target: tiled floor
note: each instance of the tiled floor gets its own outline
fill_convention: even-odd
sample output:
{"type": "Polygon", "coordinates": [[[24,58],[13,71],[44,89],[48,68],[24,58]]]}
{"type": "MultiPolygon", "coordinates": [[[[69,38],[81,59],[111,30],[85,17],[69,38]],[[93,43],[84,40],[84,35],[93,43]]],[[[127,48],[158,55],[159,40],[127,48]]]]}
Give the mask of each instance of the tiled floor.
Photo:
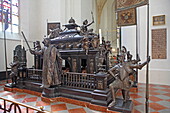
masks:
{"type": "MultiPolygon", "coordinates": [[[[52,113],[100,113],[102,112],[92,110],[88,108],[71,104],[62,102],[50,103],[46,103],[42,101],[41,102],[41,98],[37,96],[24,93],[16,92],[12,92],[4,91],[3,87],[6,82],[7,81],[0,81],[0,96],[8,99],[13,100],[24,103],[29,105],[38,107],[43,106],[44,106],[44,109],[48,111],[52,111],[52,113]]],[[[149,85],[150,92],[149,97],[149,112],[152,113],[170,113],[170,86],[162,85],[151,85],[153,84],[149,85]]],[[[130,94],[135,106],[134,107],[134,113],[145,113],[145,84],[139,84],[139,85],[138,89],[132,88],[130,94]]],[[[25,109],[23,107],[22,111],[24,111],[21,113],[25,113],[25,109]]],[[[0,100],[0,104],[3,104],[3,102],[4,101],[0,100]]],[[[30,113],[33,113],[33,111],[30,111],[30,113]]],[[[1,110],[0,113],[2,112],[1,110]]]]}

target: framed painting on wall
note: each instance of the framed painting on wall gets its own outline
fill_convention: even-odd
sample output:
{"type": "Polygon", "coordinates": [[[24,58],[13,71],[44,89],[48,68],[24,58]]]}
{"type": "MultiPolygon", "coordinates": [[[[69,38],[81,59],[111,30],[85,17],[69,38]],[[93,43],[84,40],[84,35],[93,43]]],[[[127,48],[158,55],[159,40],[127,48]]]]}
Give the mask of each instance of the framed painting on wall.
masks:
{"type": "Polygon", "coordinates": [[[58,22],[54,22],[56,23],[47,23],[47,35],[51,34],[50,33],[50,30],[53,30],[59,28],[60,30],[60,23],[58,22]]]}
{"type": "Polygon", "coordinates": [[[165,15],[160,15],[158,16],[153,16],[153,25],[165,25],[165,15]]]}
{"type": "Polygon", "coordinates": [[[118,21],[117,22],[119,26],[123,26],[136,25],[136,8],[133,8],[125,10],[121,11],[118,11],[118,21]]]}

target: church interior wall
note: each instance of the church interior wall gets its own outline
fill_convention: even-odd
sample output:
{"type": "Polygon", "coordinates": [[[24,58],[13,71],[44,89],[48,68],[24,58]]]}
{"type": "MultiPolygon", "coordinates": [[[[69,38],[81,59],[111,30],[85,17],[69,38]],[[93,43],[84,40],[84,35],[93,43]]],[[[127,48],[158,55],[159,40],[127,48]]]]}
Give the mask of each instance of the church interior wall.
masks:
{"type": "MultiPolygon", "coordinates": [[[[152,58],[152,37],[151,30],[153,29],[157,29],[166,28],[167,30],[167,43],[166,41],[167,46],[168,47],[164,49],[167,49],[167,57],[166,59],[151,59],[151,61],[149,65],[149,80],[151,84],[161,84],[170,85],[170,75],[169,77],[170,69],[170,60],[169,55],[170,57],[169,48],[170,50],[169,39],[169,35],[170,23],[167,21],[170,19],[169,12],[169,7],[170,1],[168,0],[161,0],[163,1],[157,0],[150,0],[150,8],[149,13],[150,11],[149,20],[149,25],[150,23],[149,30],[149,38],[150,36],[149,43],[149,54],[151,57],[152,58]],[[157,16],[160,15],[165,15],[166,19],[166,21],[165,25],[153,26],[152,20],[153,16],[157,16]]],[[[147,23],[146,25],[147,19],[147,6],[143,6],[137,9],[138,17],[138,21],[137,19],[138,25],[137,30],[139,49],[139,55],[141,59],[141,63],[142,62],[146,60],[147,47],[146,43],[147,31],[147,23]]],[[[122,45],[125,45],[129,51],[130,50],[132,54],[133,52],[133,56],[137,56],[135,55],[136,53],[136,26],[132,26],[128,27],[122,27],[122,45]]],[[[146,72],[146,68],[144,68],[140,71],[139,72],[139,82],[144,83],[145,83],[146,79],[145,78],[146,72]]]]}
{"type": "MultiPolygon", "coordinates": [[[[87,18],[90,23],[91,19],[91,11],[93,11],[92,6],[94,1],[88,0],[86,2],[83,0],[35,0],[28,0],[30,1],[21,0],[20,3],[20,27],[20,31],[23,31],[27,39],[31,46],[32,48],[33,46],[33,41],[37,40],[42,41],[44,37],[47,33],[47,19],[49,23],[56,22],[61,22],[61,28],[63,24],[67,24],[69,19],[72,17],[76,20],[77,25],[82,25],[83,21],[87,18]],[[84,8],[87,7],[89,8],[84,8]]],[[[7,42],[7,62],[8,65],[12,60],[13,58],[13,51],[16,45],[21,44],[21,39],[23,39],[23,38],[20,33],[18,34],[12,34],[7,32],[6,34],[7,42]]],[[[3,32],[0,32],[0,42],[3,49],[0,50],[0,51],[3,55],[0,58],[1,65],[0,67],[0,71],[5,71],[5,64],[3,39],[4,37],[3,32]]],[[[28,60],[27,65],[28,67],[32,67],[33,63],[33,55],[32,55],[28,52],[27,51],[27,56],[28,60]]],[[[25,42],[24,41],[24,46],[27,50],[28,48],[25,42]]]]}
{"type": "MultiPolygon", "coordinates": [[[[30,44],[32,44],[32,42],[37,40],[42,41],[45,34],[47,34],[47,22],[61,22],[61,25],[66,24],[71,17],[73,17],[78,25],[82,25],[83,20],[87,19],[90,23],[92,19],[91,16],[91,11],[93,11],[95,22],[91,27],[94,29],[94,32],[98,33],[98,29],[101,28],[105,31],[109,30],[108,31],[116,30],[116,21],[111,20],[117,18],[113,15],[114,13],[114,1],[108,0],[107,1],[102,12],[101,18],[101,22],[100,26],[97,25],[96,0],[35,0],[31,0],[27,1],[23,0],[20,0],[21,7],[20,8],[20,30],[24,32],[30,44]]],[[[169,12],[169,8],[168,4],[170,4],[170,0],[150,0],[150,32],[152,28],[153,29],[163,28],[167,28],[167,59],[152,59],[149,66],[150,68],[150,83],[159,84],[166,84],[170,85],[170,79],[169,75],[170,69],[170,62],[169,55],[170,57],[169,48],[170,48],[169,43],[169,38],[168,36],[170,25],[167,20],[170,20],[169,12]],[[162,15],[162,14],[166,15],[166,24],[159,26],[152,26],[152,17],[158,15],[162,15]]],[[[138,15],[138,25],[139,49],[139,53],[142,63],[146,58],[146,6],[143,6],[137,9],[138,15]]],[[[136,26],[128,26],[122,28],[122,45],[126,46],[128,50],[130,50],[134,57],[136,53],[136,26]]],[[[15,34],[10,35],[7,34],[7,45],[8,65],[12,60],[13,54],[13,50],[16,45],[20,44],[21,35],[15,34]]],[[[4,54],[0,56],[0,61],[1,63],[0,67],[0,71],[5,71],[4,50],[0,49],[0,52],[4,54]]],[[[141,71],[139,71],[139,82],[145,83],[145,68],[141,71]]],[[[33,64],[33,57],[28,51],[27,53],[28,63],[28,67],[31,67],[33,64]]],[[[3,43],[3,31],[0,35],[0,43],[1,43],[0,47],[4,48],[3,43]]],[[[116,36],[114,33],[109,36],[109,40],[113,41],[116,36]]],[[[150,56],[151,54],[151,31],[150,33],[150,56]]],[[[117,41],[113,42],[113,45],[116,49],[116,42],[117,41]]],[[[24,44],[26,49],[28,47],[24,44]]],[[[106,36],[106,32],[103,32],[106,36]]],[[[33,45],[30,46],[33,47],[33,45]]]]}
{"type": "MultiPolygon", "coordinates": [[[[36,35],[37,33],[32,32],[35,31],[36,31],[36,27],[35,27],[37,22],[36,21],[37,16],[34,16],[38,13],[33,14],[35,15],[32,14],[35,6],[36,6],[36,1],[34,4],[34,0],[25,1],[21,0],[20,3],[20,28],[19,28],[22,32],[23,30],[26,37],[27,37],[28,41],[30,44],[31,45],[33,41],[37,38],[38,39],[36,35]],[[34,34],[32,33],[36,34],[34,36],[29,34],[34,34]],[[30,12],[30,9],[32,9],[32,12],[30,12]]],[[[20,34],[14,33],[6,32],[6,36],[7,42],[6,40],[7,48],[7,66],[10,67],[9,64],[13,59],[13,50],[15,49],[16,45],[20,45],[21,43],[21,39],[23,39],[23,38],[20,34]]],[[[0,57],[0,61],[1,63],[0,68],[0,72],[3,71],[5,71],[5,64],[4,41],[4,34],[1,30],[0,35],[0,53],[2,53],[2,55],[0,57]]],[[[31,67],[33,63],[33,57],[28,51],[27,53],[27,57],[28,63],[27,61],[27,66],[31,67]]],[[[24,42],[24,46],[27,50],[27,44],[26,46],[24,42]]],[[[33,47],[32,45],[31,47],[33,47]]]]}
{"type": "Polygon", "coordinates": [[[100,21],[99,28],[97,28],[102,30],[102,35],[105,39],[107,42],[107,40],[111,41],[112,47],[112,48],[116,50],[117,46],[116,33],[116,28],[117,26],[116,21],[113,20],[116,20],[115,7],[115,1],[113,0],[107,0],[103,8],[100,21]]]}

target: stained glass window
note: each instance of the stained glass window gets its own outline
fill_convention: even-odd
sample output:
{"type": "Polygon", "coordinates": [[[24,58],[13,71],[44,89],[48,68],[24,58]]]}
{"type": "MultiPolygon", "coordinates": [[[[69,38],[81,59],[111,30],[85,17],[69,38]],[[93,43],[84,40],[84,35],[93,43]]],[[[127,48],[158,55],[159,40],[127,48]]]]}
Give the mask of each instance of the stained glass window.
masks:
{"type": "Polygon", "coordinates": [[[19,0],[0,0],[0,23],[1,23],[0,27],[0,31],[4,31],[6,27],[5,24],[8,24],[8,26],[6,30],[8,32],[14,33],[18,33],[19,31],[19,12],[18,14],[19,10],[19,0]]]}

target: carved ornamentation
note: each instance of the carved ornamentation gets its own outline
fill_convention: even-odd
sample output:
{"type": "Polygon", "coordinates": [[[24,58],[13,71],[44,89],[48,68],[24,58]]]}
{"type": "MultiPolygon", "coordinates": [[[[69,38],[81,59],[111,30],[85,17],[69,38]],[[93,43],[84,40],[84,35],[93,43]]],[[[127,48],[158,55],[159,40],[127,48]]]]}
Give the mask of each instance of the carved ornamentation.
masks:
{"type": "Polygon", "coordinates": [[[145,5],[148,3],[148,0],[117,0],[116,3],[116,10],[118,11],[127,9],[136,7],[140,6],[145,5]]]}
{"type": "Polygon", "coordinates": [[[130,9],[121,11],[118,12],[118,25],[121,26],[132,25],[136,25],[136,8],[134,8],[130,9]]]}

